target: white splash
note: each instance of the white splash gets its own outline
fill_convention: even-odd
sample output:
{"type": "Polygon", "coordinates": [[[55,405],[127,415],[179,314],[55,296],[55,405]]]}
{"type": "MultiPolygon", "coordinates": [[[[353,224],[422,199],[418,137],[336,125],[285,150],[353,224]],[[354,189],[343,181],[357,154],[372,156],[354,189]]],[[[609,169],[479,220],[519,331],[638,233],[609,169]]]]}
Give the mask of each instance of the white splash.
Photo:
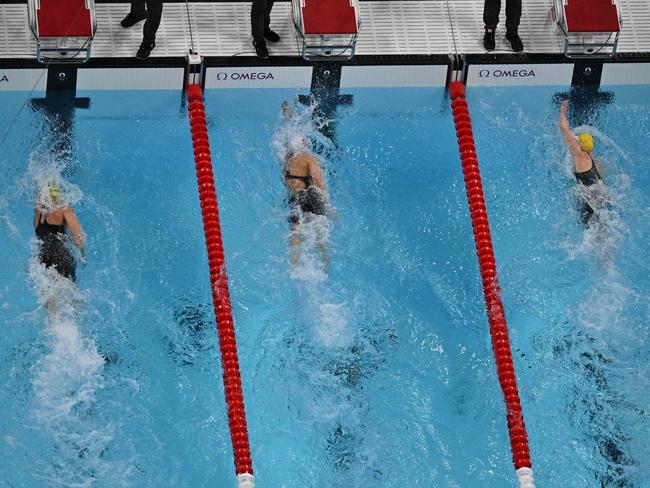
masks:
{"type": "MultiPolygon", "coordinates": [[[[628,156],[608,137],[593,127],[587,126],[579,126],[574,131],[590,133],[598,143],[597,148],[600,156],[594,158],[604,179],[590,186],[575,185],[574,190],[575,200],[585,202],[595,211],[590,218],[587,226],[581,236],[581,242],[565,242],[564,246],[570,259],[585,256],[596,256],[602,268],[610,268],[614,265],[616,254],[624,237],[630,232],[621,215],[621,210],[626,205],[625,197],[630,185],[630,179],[623,171],[619,160],[629,161],[628,156]]],[[[566,152],[563,167],[566,173],[571,179],[575,178],[570,154],[566,152]]]]}
{"type": "MultiPolygon", "coordinates": [[[[104,361],[92,339],[84,337],[79,327],[79,310],[85,306],[86,298],[73,282],[57,273],[53,267],[48,268],[40,262],[40,242],[36,238],[32,242],[32,256],[29,263],[29,278],[41,309],[46,311],[45,329],[47,353],[34,365],[32,383],[34,399],[31,415],[42,435],[49,439],[47,447],[51,457],[48,463],[42,464],[34,476],[47,485],[90,487],[94,484],[98,474],[108,469],[101,457],[111,438],[110,428],[100,424],[93,416],[97,405],[96,394],[104,385],[103,370],[104,361]]],[[[29,195],[36,191],[35,206],[47,210],[63,205],[69,205],[81,201],[82,193],[78,187],[66,181],[62,176],[65,166],[40,155],[32,154],[26,174],[21,183],[23,191],[29,195]],[[53,202],[49,190],[54,185],[60,189],[61,199],[53,202]]]]}
{"type": "Polygon", "coordinates": [[[318,283],[326,281],[328,277],[330,240],[331,222],[327,216],[313,215],[306,216],[300,215],[300,222],[291,233],[290,238],[291,246],[290,251],[292,263],[291,272],[291,278],[310,283],[318,283]]]}
{"type": "Polygon", "coordinates": [[[66,167],[65,163],[58,161],[46,154],[33,152],[28,163],[27,173],[20,184],[26,193],[33,191],[35,195],[34,202],[35,207],[47,211],[51,211],[66,205],[73,205],[81,201],[83,194],[79,187],[65,180],[62,175],[66,167]],[[50,189],[56,186],[60,191],[60,199],[55,202],[52,201],[50,189]]]}

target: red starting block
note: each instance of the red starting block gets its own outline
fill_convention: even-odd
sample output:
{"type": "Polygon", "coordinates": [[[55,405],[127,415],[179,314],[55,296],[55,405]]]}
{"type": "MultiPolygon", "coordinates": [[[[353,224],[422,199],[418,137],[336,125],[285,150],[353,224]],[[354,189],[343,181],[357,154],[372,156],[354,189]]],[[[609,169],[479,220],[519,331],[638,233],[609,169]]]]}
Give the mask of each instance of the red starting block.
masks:
{"type": "Polygon", "coordinates": [[[30,28],[37,44],[37,58],[39,62],[57,63],[84,62],[89,59],[91,46],[96,30],[96,24],[94,0],[28,0],[28,14],[30,28]]]}
{"type": "Polygon", "coordinates": [[[602,57],[615,57],[621,28],[620,15],[617,0],[556,0],[553,9],[556,23],[565,40],[564,52],[566,57],[571,58],[602,57]]]}
{"type": "Polygon", "coordinates": [[[292,9],[294,25],[302,41],[302,55],[304,59],[311,60],[317,59],[346,60],[353,58],[356,48],[356,42],[360,27],[358,0],[292,0],[292,9]]]}

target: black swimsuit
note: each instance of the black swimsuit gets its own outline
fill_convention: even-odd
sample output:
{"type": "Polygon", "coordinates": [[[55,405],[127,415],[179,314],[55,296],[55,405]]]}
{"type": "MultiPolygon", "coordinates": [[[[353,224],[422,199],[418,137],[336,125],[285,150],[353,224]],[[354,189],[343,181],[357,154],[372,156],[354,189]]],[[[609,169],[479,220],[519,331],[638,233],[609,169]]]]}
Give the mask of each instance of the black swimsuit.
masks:
{"type": "Polygon", "coordinates": [[[41,242],[40,257],[41,262],[47,267],[53,266],[59,274],[73,281],[76,281],[75,265],[75,261],[70,251],[65,245],[65,229],[64,225],[54,225],[47,222],[46,218],[43,218],[43,214],[39,214],[38,222],[35,228],[35,233],[41,242]]]}
{"type": "Polygon", "coordinates": [[[298,224],[302,215],[306,213],[317,215],[326,215],[326,205],[321,191],[314,185],[310,176],[304,176],[292,175],[287,171],[285,174],[285,179],[293,179],[301,181],[305,185],[304,189],[298,190],[291,193],[288,198],[288,203],[290,207],[290,211],[288,219],[289,223],[294,224],[298,224]]]}
{"type": "MultiPolygon", "coordinates": [[[[602,180],[601,176],[598,171],[594,162],[593,158],[591,158],[592,164],[591,168],[589,170],[582,172],[575,172],[576,179],[585,186],[591,186],[602,180]]],[[[580,209],[582,223],[586,225],[594,213],[594,209],[583,199],[581,199],[581,211],[580,209]]]]}

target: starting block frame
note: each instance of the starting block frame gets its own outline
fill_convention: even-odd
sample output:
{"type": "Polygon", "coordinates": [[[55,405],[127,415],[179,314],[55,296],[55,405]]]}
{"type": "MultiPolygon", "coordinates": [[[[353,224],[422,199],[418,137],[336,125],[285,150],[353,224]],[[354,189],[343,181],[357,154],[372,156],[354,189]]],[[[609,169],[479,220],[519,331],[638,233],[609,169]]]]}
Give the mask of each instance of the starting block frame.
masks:
{"type": "MultiPolygon", "coordinates": [[[[44,3],[55,4],[54,0],[28,0],[28,17],[29,27],[37,45],[36,57],[38,62],[50,64],[85,63],[90,59],[91,48],[97,26],[94,0],[80,0],[76,2],[79,11],[73,13],[72,24],[68,26],[49,26],[45,29],[39,24],[39,13],[44,3]]],[[[74,3],[69,0],[59,1],[58,9],[63,9],[74,3]]]]}
{"type": "Polygon", "coordinates": [[[356,42],[361,25],[358,0],[348,0],[349,6],[354,11],[354,18],[353,27],[349,25],[335,32],[320,32],[323,30],[310,25],[306,26],[303,11],[307,2],[325,2],[329,0],[292,0],[292,17],[294,26],[301,42],[301,57],[308,61],[322,60],[339,61],[346,61],[352,59],[356,51],[356,42]]]}
{"type": "Polygon", "coordinates": [[[554,0],[551,10],[551,16],[564,40],[564,54],[567,59],[588,59],[601,58],[608,59],[616,56],[622,21],[621,23],[620,11],[617,0],[610,0],[612,4],[616,8],[617,20],[617,30],[595,30],[580,30],[582,31],[571,30],[567,16],[566,9],[569,0],[554,0]]]}

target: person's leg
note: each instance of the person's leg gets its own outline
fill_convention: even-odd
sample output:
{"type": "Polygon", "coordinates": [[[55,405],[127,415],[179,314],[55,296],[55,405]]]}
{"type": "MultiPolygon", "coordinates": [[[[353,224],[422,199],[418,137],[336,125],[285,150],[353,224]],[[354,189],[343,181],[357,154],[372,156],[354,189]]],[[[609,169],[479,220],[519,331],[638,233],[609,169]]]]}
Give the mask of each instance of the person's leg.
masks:
{"type": "Polygon", "coordinates": [[[146,0],[147,10],[147,18],[143,28],[143,42],[151,44],[155,44],[156,33],[160,25],[163,7],[163,0],[146,0]]]}
{"type": "Polygon", "coordinates": [[[266,0],[266,6],[264,24],[265,29],[269,29],[270,27],[270,15],[274,2],[274,0],[266,0]]]}
{"type": "Polygon", "coordinates": [[[270,56],[266,45],[264,32],[267,15],[267,4],[269,0],[253,0],[251,8],[251,32],[257,57],[261,59],[266,59],[270,56]]]}
{"type": "Polygon", "coordinates": [[[267,0],[267,3],[265,17],[265,22],[264,37],[271,42],[277,42],[280,40],[280,36],[277,33],[270,29],[270,13],[274,3],[274,0],[267,0]]]}
{"type": "Polygon", "coordinates": [[[483,18],[486,29],[490,29],[495,30],[499,22],[499,16],[501,5],[501,0],[485,0],[484,7],[483,18]]]}
{"type": "Polygon", "coordinates": [[[506,27],[507,29],[506,38],[511,44],[513,51],[518,52],[522,51],[524,47],[523,43],[518,34],[518,29],[520,21],[522,6],[521,0],[507,0],[506,5],[506,27]]]}
{"type": "Polygon", "coordinates": [[[501,0],[485,0],[483,17],[485,26],[485,29],[483,43],[484,48],[488,51],[494,50],[496,46],[495,41],[495,32],[499,19],[499,15],[501,4],[501,0]]]}
{"type": "MultiPolygon", "coordinates": [[[[266,18],[269,17],[267,13],[267,7],[268,0],[253,0],[251,8],[251,32],[254,42],[259,43],[265,43],[264,38],[264,32],[266,25],[266,18]]],[[[270,13],[270,8],[268,10],[270,13]]]]}
{"type": "Polygon", "coordinates": [[[145,0],[132,0],[129,13],[126,16],[119,24],[124,28],[129,28],[133,26],[139,22],[146,19],[147,13],[145,6],[145,0]]]}
{"type": "Polygon", "coordinates": [[[146,16],[147,11],[145,5],[146,4],[145,0],[132,0],[130,10],[129,16],[130,15],[136,18],[142,17],[146,16]]]}
{"type": "Polygon", "coordinates": [[[521,15],[522,11],[522,4],[521,0],[506,0],[506,24],[507,32],[513,33],[517,33],[520,22],[521,15]]]}

